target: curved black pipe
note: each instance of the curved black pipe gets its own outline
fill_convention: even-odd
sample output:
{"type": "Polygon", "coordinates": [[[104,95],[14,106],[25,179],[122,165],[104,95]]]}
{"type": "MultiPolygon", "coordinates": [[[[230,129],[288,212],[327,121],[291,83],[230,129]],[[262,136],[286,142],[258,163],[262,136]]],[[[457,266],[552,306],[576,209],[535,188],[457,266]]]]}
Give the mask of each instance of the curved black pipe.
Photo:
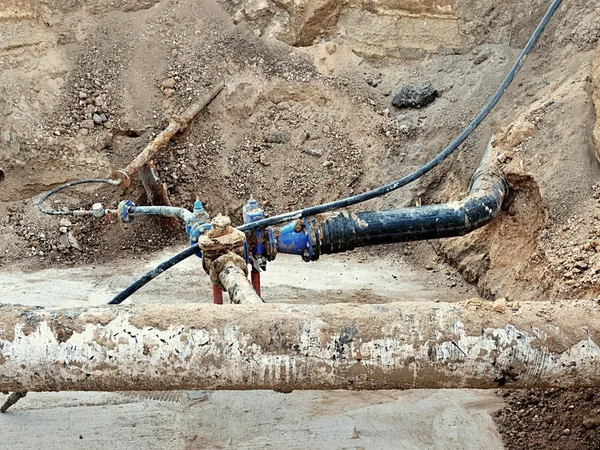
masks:
{"type": "Polygon", "coordinates": [[[355,213],[341,212],[320,220],[320,254],[329,254],[351,250],[357,247],[401,242],[462,236],[490,222],[501,209],[504,199],[508,193],[508,185],[506,180],[488,160],[487,152],[479,168],[472,177],[469,196],[459,201],[443,204],[378,211],[355,213]]]}

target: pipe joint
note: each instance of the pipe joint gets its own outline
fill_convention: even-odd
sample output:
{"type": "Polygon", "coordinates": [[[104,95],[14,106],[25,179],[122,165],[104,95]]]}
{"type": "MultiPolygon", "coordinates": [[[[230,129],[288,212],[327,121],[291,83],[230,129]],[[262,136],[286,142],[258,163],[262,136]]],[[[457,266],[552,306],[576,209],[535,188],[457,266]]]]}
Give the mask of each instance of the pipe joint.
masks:
{"type": "Polygon", "coordinates": [[[285,225],[280,228],[277,240],[277,251],[283,253],[300,255],[305,262],[314,261],[318,260],[321,254],[321,227],[316,218],[303,218],[285,225]]]}

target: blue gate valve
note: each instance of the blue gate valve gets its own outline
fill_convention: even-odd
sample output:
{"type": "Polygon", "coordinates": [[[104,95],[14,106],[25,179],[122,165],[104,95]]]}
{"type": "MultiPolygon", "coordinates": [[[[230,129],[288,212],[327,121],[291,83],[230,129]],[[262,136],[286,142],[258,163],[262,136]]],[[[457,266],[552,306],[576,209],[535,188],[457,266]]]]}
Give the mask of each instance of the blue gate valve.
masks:
{"type": "MultiPolygon", "coordinates": [[[[274,259],[274,254],[271,258],[267,253],[264,244],[263,244],[266,232],[268,237],[275,238],[271,236],[274,233],[270,227],[266,230],[262,229],[255,231],[255,243],[249,242],[254,245],[251,252],[248,251],[248,241],[247,239],[245,250],[245,258],[252,266],[255,271],[262,271],[266,270],[267,261],[274,259]]],[[[251,223],[264,219],[264,211],[255,199],[251,198],[243,208],[243,217],[244,223],[251,223]]]]}
{"type": "MultiPolygon", "coordinates": [[[[199,237],[211,229],[210,218],[209,214],[204,208],[202,202],[198,199],[195,200],[193,210],[193,215],[185,221],[186,231],[190,238],[190,247],[198,244],[199,237]]],[[[200,251],[196,254],[201,257],[200,251]]]]}

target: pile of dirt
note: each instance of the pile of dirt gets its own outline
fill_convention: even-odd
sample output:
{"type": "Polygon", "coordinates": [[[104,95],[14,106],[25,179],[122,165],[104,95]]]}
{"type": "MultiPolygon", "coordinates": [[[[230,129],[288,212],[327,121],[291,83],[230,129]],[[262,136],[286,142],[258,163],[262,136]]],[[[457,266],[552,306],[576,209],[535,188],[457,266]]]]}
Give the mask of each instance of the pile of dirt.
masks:
{"type": "Polygon", "coordinates": [[[572,450],[592,450],[600,448],[600,394],[598,390],[588,389],[582,389],[575,391],[560,389],[543,390],[501,391],[500,395],[507,401],[507,406],[496,414],[496,420],[505,445],[508,450],[530,449],[551,450],[567,449],[572,450]]]}

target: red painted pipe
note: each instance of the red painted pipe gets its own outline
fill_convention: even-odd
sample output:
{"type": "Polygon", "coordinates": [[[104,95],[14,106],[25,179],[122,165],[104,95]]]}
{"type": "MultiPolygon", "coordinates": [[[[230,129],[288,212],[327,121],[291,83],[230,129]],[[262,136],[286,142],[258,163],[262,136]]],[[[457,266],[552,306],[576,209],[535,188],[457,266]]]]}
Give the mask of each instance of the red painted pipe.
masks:
{"type": "Polygon", "coordinates": [[[253,287],[258,295],[259,296],[261,296],[260,272],[255,270],[254,267],[251,271],[251,282],[253,287]]]}
{"type": "Polygon", "coordinates": [[[213,303],[216,304],[222,305],[223,303],[223,292],[217,287],[213,285],[213,303]]]}

